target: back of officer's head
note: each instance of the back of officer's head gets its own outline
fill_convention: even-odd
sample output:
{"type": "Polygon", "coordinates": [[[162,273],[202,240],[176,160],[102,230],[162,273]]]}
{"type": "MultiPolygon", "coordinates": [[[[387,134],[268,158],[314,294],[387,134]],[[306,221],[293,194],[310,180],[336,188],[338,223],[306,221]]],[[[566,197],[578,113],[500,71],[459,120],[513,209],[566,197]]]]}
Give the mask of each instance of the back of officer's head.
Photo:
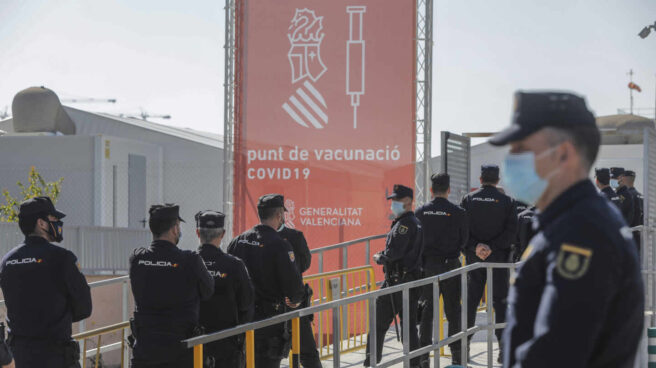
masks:
{"type": "Polygon", "coordinates": [[[37,224],[39,219],[46,220],[48,215],[45,213],[40,214],[24,216],[18,216],[18,224],[20,229],[22,233],[26,236],[33,234],[37,231],[37,224]]]}
{"type": "Polygon", "coordinates": [[[176,228],[180,222],[179,213],[179,207],[171,204],[166,204],[164,205],[153,205],[149,210],[149,218],[148,222],[151,233],[155,239],[160,238],[176,228]]]}
{"type": "Polygon", "coordinates": [[[438,173],[440,174],[435,174],[431,177],[432,185],[432,191],[434,195],[443,195],[448,194],[450,187],[450,177],[448,173],[438,173]]]}
{"type": "Polygon", "coordinates": [[[215,211],[208,210],[198,212],[195,216],[197,231],[201,244],[207,244],[220,243],[225,233],[224,225],[225,221],[225,216],[223,213],[215,211]]]}
{"type": "Polygon", "coordinates": [[[498,165],[487,164],[481,166],[481,173],[480,180],[481,184],[486,185],[497,185],[500,180],[500,174],[499,176],[500,170],[498,165]]]}
{"type": "Polygon", "coordinates": [[[18,224],[21,231],[25,236],[32,235],[41,235],[49,231],[51,221],[61,220],[66,214],[56,210],[52,201],[49,197],[42,196],[40,197],[30,198],[21,203],[19,207],[18,224]]]}

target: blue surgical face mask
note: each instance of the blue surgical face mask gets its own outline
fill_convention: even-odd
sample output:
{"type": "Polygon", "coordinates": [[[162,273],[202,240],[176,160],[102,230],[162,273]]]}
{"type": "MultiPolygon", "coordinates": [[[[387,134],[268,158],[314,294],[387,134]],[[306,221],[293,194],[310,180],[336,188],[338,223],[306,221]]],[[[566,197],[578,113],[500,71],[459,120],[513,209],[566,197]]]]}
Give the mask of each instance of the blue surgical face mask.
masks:
{"type": "Polygon", "coordinates": [[[620,188],[619,187],[619,181],[616,179],[610,179],[610,186],[614,189],[620,188]]]}
{"type": "Polygon", "coordinates": [[[403,203],[398,201],[392,201],[391,208],[392,213],[397,217],[404,213],[405,211],[403,203]]]}
{"type": "MultiPolygon", "coordinates": [[[[554,147],[541,153],[536,157],[533,152],[527,152],[515,154],[510,153],[506,155],[501,171],[504,187],[512,197],[518,200],[529,204],[534,205],[546,189],[548,185],[548,181],[540,177],[537,173],[535,166],[535,162],[551,152],[556,148],[554,147]]],[[[554,171],[547,176],[554,175],[554,171]]]]}

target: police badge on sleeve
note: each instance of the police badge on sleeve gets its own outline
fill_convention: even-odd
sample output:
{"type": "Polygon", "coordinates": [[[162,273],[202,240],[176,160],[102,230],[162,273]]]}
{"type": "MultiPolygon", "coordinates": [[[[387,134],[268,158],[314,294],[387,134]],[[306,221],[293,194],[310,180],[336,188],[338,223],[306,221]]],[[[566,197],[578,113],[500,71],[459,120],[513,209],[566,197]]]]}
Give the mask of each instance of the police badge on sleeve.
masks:
{"type": "Polygon", "coordinates": [[[556,267],[558,274],[567,279],[573,280],[578,279],[585,275],[589,267],[591,257],[593,252],[589,249],[567,244],[562,244],[557,259],[557,267],[556,267]]]}

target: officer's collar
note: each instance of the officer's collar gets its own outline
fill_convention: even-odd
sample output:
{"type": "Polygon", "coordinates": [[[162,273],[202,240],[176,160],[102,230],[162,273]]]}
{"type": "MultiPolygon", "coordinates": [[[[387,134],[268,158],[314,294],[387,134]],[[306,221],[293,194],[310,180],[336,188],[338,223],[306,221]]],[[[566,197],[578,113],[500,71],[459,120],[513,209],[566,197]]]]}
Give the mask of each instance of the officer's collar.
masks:
{"type": "Polygon", "coordinates": [[[211,244],[201,244],[198,249],[201,250],[205,250],[218,251],[219,253],[223,253],[223,251],[219,248],[221,247],[217,247],[211,244]]]}
{"type": "Polygon", "coordinates": [[[259,231],[268,231],[277,232],[275,229],[270,226],[262,224],[259,224],[255,226],[254,229],[256,229],[259,231]]]}
{"type": "Polygon", "coordinates": [[[573,207],[575,203],[586,199],[592,196],[598,195],[596,190],[590,180],[585,179],[572,186],[561,194],[542,212],[537,214],[538,221],[540,228],[543,228],[553,221],[565,211],[573,207]]]}
{"type": "Polygon", "coordinates": [[[448,203],[448,199],[443,197],[434,197],[432,201],[434,203],[447,201],[448,203]]]}
{"type": "Polygon", "coordinates": [[[178,247],[174,244],[168,241],[164,240],[154,240],[151,244],[151,246],[156,247],[171,248],[175,248],[178,247]]]}
{"type": "Polygon", "coordinates": [[[30,235],[26,237],[24,242],[27,246],[28,245],[49,244],[49,241],[44,238],[40,236],[36,236],[30,235]]]}
{"type": "Polygon", "coordinates": [[[407,211],[400,216],[394,220],[393,224],[394,224],[404,218],[415,214],[411,211],[407,211]]]}

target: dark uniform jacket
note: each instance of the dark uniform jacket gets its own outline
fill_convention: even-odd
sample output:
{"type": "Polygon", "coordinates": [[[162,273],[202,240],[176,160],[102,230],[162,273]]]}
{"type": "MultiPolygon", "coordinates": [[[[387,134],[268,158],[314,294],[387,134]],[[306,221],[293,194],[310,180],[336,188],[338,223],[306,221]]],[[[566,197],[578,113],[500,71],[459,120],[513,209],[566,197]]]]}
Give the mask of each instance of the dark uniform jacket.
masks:
{"type": "Polygon", "coordinates": [[[643,213],[644,203],[642,194],[638,192],[635,187],[630,187],[632,188],[628,188],[628,192],[632,195],[634,204],[634,215],[632,221],[629,225],[632,227],[643,225],[643,213]]]}
{"type": "Polygon", "coordinates": [[[89,286],[77,266],[77,257],[70,251],[50,243],[42,237],[26,237],[24,243],[13,249],[4,256],[0,265],[0,283],[7,307],[7,320],[10,333],[17,337],[31,338],[61,343],[71,340],[72,323],[85,319],[91,315],[92,303],[89,286]]]}
{"type": "Polygon", "coordinates": [[[622,206],[622,204],[621,200],[619,196],[612,188],[608,186],[601,190],[601,193],[609,200],[621,210],[622,206]]]}
{"type": "Polygon", "coordinates": [[[254,292],[248,272],[244,264],[240,259],[225,253],[221,249],[209,244],[200,245],[199,252],[210,274],[214,279],[214,292],[211,298],[200,303],[200,324],[209,332],[217,331],[252,321],[254,301],[254,292]]]}
{"type": "Polygon", "coordinates": [[[200,301],[207,299],[214,293],[214,282],[200,256],[196,251],[182,250],[172,243],[160,240],[154,240],[149,248],[137,248],[131,257],[129,274],[135,302],[135,321],[148,327],[169,326],[176,331],[195,328],[198,324],[199,318],[200,301]]]}
{"type": "Polygon", "coordinates": [[[524,254],[525,263],[520,269],[509,295],[508,323],[504,333],[505,367],[577,367],[631,367],[643,332],[644,294],[636,248],[633,244],[631,233],[617,211],[605,200],[600,197],[590,181],[586,179],[565,191],[543,212],[538,215],[539,231],[524,254]]]}
{"type": "Polygon", "coordinates": [[[301,276],[295,264],[295,256],[290,244],[282,239],[276,231],[269,226],[260,224],[233,239],[228,247],[228,253],[240,258],[245,264],[251,277],[255,291],[255,318],[260,319],[283,312],[285,296],[293,302],[300,302],[304,295],[304,288],[301,276]],[[272,306],[274,310],[269,309],[272,306]]]}
{"type": "Polygon", "coordinates": [[[620,209],[623,216],[627,224],[631,224],[633,222],[634,212],[634,204],[633,195],[631,194],[626,186],[622,186],[617,190],[617,194],[620,199],[620,209]]]}
{"type": "MultiPolygon", "coordinates": [[[[495,256],[493,253],[503,251],[507,254],[516,237],[517,225],[517,216],[514,201],[508,196],[500,192],[495,186],[485,185],[483,187],[475,191],[464,196],[461,205],[466,211],[469,221],[469,237],[466,248],[470,252],[475,252],[476,246],[480,243],[488,245],[492,250],[491,258],[495,256]]],[[[496,262],[501,260],[495,257],[496,262]]]]}
{"type": "Polygon", "coordinates": [[[534,207],[525,210],[518,214],[518,226],[517,237],[514,250],[513,261],[517,262],[528,245],[533,236],[535,235],[535,231],[533,227],[533,221],[536,213],[534,207]]]}
{"type": "Polygon", "coordinates": [[[446,259],[455,258],[459,257],[468,239],[468,220],[464,209],[450,202],[445,198],[436,197],[429,203],[428,203],[415,210],[415,215],[422,225],[423,241],[423,257],[442,257],[446,259]]]}
{"type": "Polygon", "coordinates": [[[295,257],[295,263],[300,273],[302,274],[310,268],[311,262],[311,254],[306,240],[304,236],[303,232],[285,226],[279,233],[280,237],[289,242],[292,247],[295,257]]]}
{"type": "Polygon", "coordinates": [[[406,273],[420,272],[422,260],[422,228],[420,222],[415,216],[413,212],[410,211],[403,214],[392,222],[391,229],[386,238],[386,246],[383,252],[383,258],[387,264],[386,267],[399,267],[399,271],[406,273]]]}

